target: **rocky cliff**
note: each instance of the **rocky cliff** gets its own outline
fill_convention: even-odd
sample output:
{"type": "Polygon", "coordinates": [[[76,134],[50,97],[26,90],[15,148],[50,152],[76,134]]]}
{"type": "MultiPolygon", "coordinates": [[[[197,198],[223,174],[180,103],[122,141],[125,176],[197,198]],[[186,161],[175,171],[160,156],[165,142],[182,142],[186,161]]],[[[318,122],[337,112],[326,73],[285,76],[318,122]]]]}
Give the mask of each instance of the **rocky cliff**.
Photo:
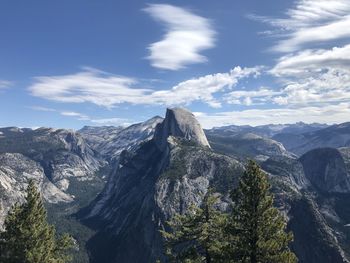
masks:
{"type": "Polygon", "coordinates": [[[78,131],[85,139],[91,147],[108,161],[116,161],[123,150],[133,151],[138,148],[141,143],[152,139],[155,131],[156,126],[163,121],[163,118],[156,116],[146,121],[135,124],[125,128],[119,127],[104,126],[100,127],[96,127],[86,126],[78,131]]]}
{"type": "Polygon", "coordinates": [[[92,262],[152,262],[159,258],[163,258],[162,239],[158,231],[164,226],[164,222],[176,212],[184,212],[190,204],[200,204],[209,187],[213,187],[221,192],[223,209],[227,208],[228,190],[230,184],[235,184],[239,175],[244,168],[237,160],[212,152],[203,131],[198,122],[191,113],[185,109],[167,109],[166,117],[162,123],[158,125],[153,139],[145,143],[134,153],[123,152],[118,167],[113,175],[113,179],[94,203],[85,216],[85,221],[88,225],[98,228],[98,234],[87,243],[92,252],[92,262]]]}
{"type": "Polygon", "coordinates": [[[68,203],[73,201],[78,198],[79,189],[92,185],[101,180],[96,174],[100,167],[105,164],[100,160],[86,143],[81,136],[73,131],[60,129],[40,128],[35,130],[10,127],[10,128],[0,128],[0,200],[1,206],[5,209],[1,212],[0,219],[0,225],[1,225],[5,215],[13,203],[23,201],[25,190],[29,179],[35,180],[39,186],[44,198],[47,202],[52,204],[61,202],[68,203]]]}
{"type": "MultiPolygon", "coordinates": [[[[124,151],[118,164],[103,192],[82,215],[84,222],[98,232],[88,243],[88,247],[91,252],[93,262],[153,262],[157,259],[164,260],[163,249],[163,241],[159,233],[160,229],[164,228],[164,222],[177,212],[184,213],[190,204],[200,205],[209,187],[214,189],[220,197],[220,208],[224,211],[229,207],[230,201],[228,193],[236,184],[244,168],[241,160],[230,156],[216,153],[212,150],[199,124],[189,111],[181,109],[168,109],[165,120],[157,126],[153,139],[140,145],[139,149],[134,152],[124,151]]],[[[281,151],[261,161],[262,166],[270,176],[276,198],[276,204],[289,220],[289,228],[296,233],[293,248],[302,263],[330,262],[330,258],[335,262],[347,262],[344,250],[334,228],[329,227],[326,215],[330,211],[313,195],[308,195],[316,189],[305,175],[302,162],[293,155],[285,154],[281,151]],[[304,247],[309,247],[306,252],[304,247]]]]}
{"type": "Polygon", "coordinates": [[[270,157],[284,156],[293,157],[294,155],[286,150],[282,144],[269,138],[264,137],[257,135],[253,133],[238,134],[226,136],[221,133],[217,133],[213,131],[208,133],[208,139],[212,147],[215,151],[223,153],[234,156],[238,158],[245,158],[249,157],[258,160],[266,160],[270,157]]]}
{"type": "Polygon", "coordinates": [[[275,135],[273,138],[274,139],[281,142],[286,148],[288,150],[298,155],[301,155],[313,149],[326,147],[335,148],[346,147],[350,146],[350,122],[347,123],[337,124],[328,127],[313,131],[305,132],[300,134],[290,133],[284,133],[275,135]]]}

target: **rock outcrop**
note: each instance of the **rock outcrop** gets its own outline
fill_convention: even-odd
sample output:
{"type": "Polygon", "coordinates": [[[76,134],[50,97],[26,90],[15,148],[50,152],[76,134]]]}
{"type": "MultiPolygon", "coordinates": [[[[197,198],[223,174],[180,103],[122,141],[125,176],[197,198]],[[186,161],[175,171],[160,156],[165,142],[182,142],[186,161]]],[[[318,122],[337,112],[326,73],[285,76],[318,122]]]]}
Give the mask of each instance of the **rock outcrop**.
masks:
{"type": "Polygon", "coordinates": [[[332,148],[320,148],[309,151],[300,158],[306,177],[318,190],[328,193],[350,193],[350,172],[348,164],[350,160],[346,154],[349,152],[349,148],[344,148],[340,150],[332,148]]]}
{"type": "Polygon", "coordinates": [[[163,121],[163,118],[156,116],[144,122],[135,124],[125,128],[119,127],[104,126],[100,127],[93,127],[87,126],[78,131],[85,139],[91,147],[108,161],[116,161],[120,155],[123,150],[133,151],[137,149],[140,144],[153,138],[156,126],[163,121]]]}
{"type": "Polygon", "coordinates": [[[152,262],[158,259],[163,259],[163,241],[158,230],[164,227],[164,222],[176,212],[184,212],[190,204],[200,205],[203,198],[209,187],[215,187],[221,194],[222,200],[221,205],[224,210],[228,205],[228,190],[231,184],[235,184],[243,169],[242,164],[235,159],[212,152],[204,133],[198,122],[191,113],[183,109],[167,109],[166,117],[162,123],[158,125],[153,139],[142,144],[138,150],[134,153],[123,152],[118,166],[104,190],[86,213],[84,221],[89,225],[98,229],[96,236],[89,241],[88,245],[92,253],[92,262],[152,262]]]}
{"type": "Polygon", "coordinates": [[[201,126],[193,114],[187,110],[182,108],[171,108],[166,110],[166,116],[164,120],[157,128],[155,134],[155,140],[158,145],[163,148],[167,145],[167,141],[169,136],[178,137],[202,146],[211,148],[201,126]]]}
{"type": "MultiPolygon", "coordinates": [[[[165,227],[164,222],[176,213],[184,213],[191,204],[199,206],[209,187],[215,189],[220,198],[219,208],[225,211],[230,205],[229,191],[236,186],[238,180],[244,169],[242,161],[230,156],[216,153],[210,148],[207,140],[197,121],[187,110],[179,109],[168,109],[165,120],[157,126],[153,139],[144,143],[134,152],[123,151],[118,164],[104,190],[96,200],[81,215],[85,223],[96,230],[96,234],[87,244],[92,256],[91,261],[104,263],[123,262],[133,263],[146,262],[153,262],[160,258],[164,262],[163,245],[163,240],[158,231],[165,227]]],[[[270,177],[276,197],[276,204],[290,222],[289,228],[296,232],[294,250],[302,263],[317,262],[325,263],[329,262],[329,255],[338,263],[347,262],[342,248],[333,230],[327,226],[328,222],[321,211],[321,206],[304,192],[313,190],[313,186],[305,175],[302,162],[293,156],[283,155],[283,151],[277,153],[266,160],[261,160],[262,167],[266,170],[270,177]],[[307,246],[318,248],[305,252],[302,248],[307,246]],[[302,235],[303,231],[312,231],[311,235],[302,235]],[[308,218],[305,223],[301,218],[308,218]]],[[[241,137],[249,140],[258,138],[249,134],[241,137]]]]}
{"type": "Polygon", "coordinates": [[[5,215],[13,203],[23,201],[26,187],[29,179],[33,179],[38,185],[42,193],[45,200],[49,203],[53,204],[61,202],[66,203],[79,199],[78,193],[81,189],[102,180],[95,174],[104,163],[95,156],[95,154],[85,142],[81,136],[73,131],[61,129],[41,128],[34,130],[11,127],[9,128],[1,128],[0,145],[0,203],[5,209],[1,212],[0,219],[0,227],[5,215]]]}
{"type": "Polygon", "coordinates": [[[285,146],[287,150],[292,152],[300,156],[305,153],[313,149],[320,148],[328,147],[332,148],[349,147],[350,145],[350,122],[346,123],[338,124],[314,131],[307,132],[300,134],[286,133],[277,135],[272,138],[281,142],[285,146]]]}
{"type": "Polygon", "coordinates": [[[224,136],[220,133],[218,134],[212,131],[208,135],[208,139],[212,147],[215,151],[220,152],[234,156],[242,158],[246,158],[247,157],[256,159],[261,161],[266,160],[270,157],[284,156],[289,157],[294,157],[294,154],[287,151],[281,143],[268,138],[257,135],[253,133],[238,134],[230,136],[224,136]]]}

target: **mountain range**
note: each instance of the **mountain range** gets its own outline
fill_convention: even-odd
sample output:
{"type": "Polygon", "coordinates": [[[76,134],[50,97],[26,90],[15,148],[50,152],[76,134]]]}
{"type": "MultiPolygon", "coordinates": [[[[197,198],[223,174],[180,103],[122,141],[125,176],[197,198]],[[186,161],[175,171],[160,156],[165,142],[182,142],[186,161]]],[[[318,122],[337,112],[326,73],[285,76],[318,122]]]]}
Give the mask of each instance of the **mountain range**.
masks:
{"type": "Polygon", "coordinates": [[[167,111],[164,119],[157,116],[147,121],[124,128],[111,126],[93,127],[87,126],[78,131],[46,128],[30,129],[12,127],[0,128],[0,206],[6,209],[0,210],[0,226],[10,206],[15,202],[21,202],[28,179],[33,178],[39,185],[49,211],[50,220],[57,225],[59,231],[69,230],[77,241],[77,249],[74,262],[154,262],[159,259],[164,261],[163,242],[159,230],[166,228],[165,221],[176,213],[184,213],[191,204],[200,205],[209,188],[214,189],[220,200],[219,207],[224,212],[230,208],[229,191],[236,186],[247,159],[255,159],[269,176],[275,196],[275,204],[288,220],[288,227],[295,234],[292,248],[300,262],[350,262],[350,208],[350,123],[332,125],[299,123],[287,125],[241,126],[227,126],[204,130],[191,112],[182,108],[174,108],[167,111]]]}

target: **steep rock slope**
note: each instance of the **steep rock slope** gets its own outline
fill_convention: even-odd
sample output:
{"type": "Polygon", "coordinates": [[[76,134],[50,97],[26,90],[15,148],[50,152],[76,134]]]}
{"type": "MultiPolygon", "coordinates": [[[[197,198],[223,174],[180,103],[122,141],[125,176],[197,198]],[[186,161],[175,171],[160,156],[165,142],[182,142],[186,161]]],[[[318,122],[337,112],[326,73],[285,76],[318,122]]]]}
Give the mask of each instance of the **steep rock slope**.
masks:
{"type": "Polygon", "coordinates": [[[281,143],[268,138],[257,135],[252,133],[240,134],[229,136],[224,136],[219,134],[211,133],[207,135],[210,143],[215,151],[235,156],[243,157],[248,157],[260,160],[265,160],[273,156],[287,156],[291,157],[294,155],[287,151],[281,143]]]}
{"type": "MultiPolygon", "coordinates": [[[[202,132],[199,131],[200,126],[191,113],[185,110],[176,108],[167,110],[166,118],[163,123],[158,125],[153,139],[142,144],[136,152],[123,151],[119,164],[109,182],[101,194],[82,215],[86,224],[96,229],[97,233],[88,243],[92,258],[92,262],[153,262],[157,259],[163,259],[163,241],[158,230],[164,228],[164,222],[176,212],[184,212],[190,204],[200,205],[203,197],[209,187],[213,187],[220,196],[220,209],[226,210],[230,202],[228,191],[237,184],[238,179],[244,169],[242,163],[231,156],[215,153],[210,147],[202,132]]],[[[292,156],[274,156],[262,162],[262,166],[270,176],[274,191],[276,195],[276,204],[289,220],[289,228],[296,233],[293,248],[302,263],[328,263],[331,257],[333,262],[347,262],[343,249],[333,228],[329,227],[324,214],[319,212],[324,208],[307,194],[314,187],[305,176],[302,163],[292,156]]]]}
{"type": "Polygon", "coordinates": [[[70,202],[74,199],[72,196],[64,192],[58,188],[45,176],[43,168],[38,163],[19,153],[4,153],[0,155],[0,208],[0,229],[2,225],[4,218],[11,206],[16,202],[21,202],[24,198],[24,194],[27,183],[29,179],[33,179],[38,185],[45,200],[51,203],[66,202],[70,202]]]}
{"type": "Polygon", "coordinates": [[[275,202],[279,209],[285,214],[288,219],[288,228],[294,233],[294,241],[292,244],[292,249],[297,255],[299,262],[306,263],[349,262],[346,255],[348,248],[346,244],[348,242],[347,231],[339,221],[334,225],[334,218],[339,218],[335,211],[335,203],[330,195],[324,196],[317,192],[317,188],[306,178],[302,164],[300,160],[294,158],[284,157],[272,157],[261,164],[262,168],[269,173],[272,186],[272,190],[275,194],[275,202]]]}
{"type": "Polygon", "coordinates": [[[311,150],[316,148],[329,147],[333,148],[346,147],[350,146],[350,122],[335,125],[315,131],[298,134],[287,133],[275,135],[272,139],[279,141],[285,146],[287,150],[292,152],[298,155],[301,155],[311,150]]]}
{"type": "Polygon", "coordinates": [[[23,195],[29,179],[32,178],[37,182],[46,201],[53,204],[61,202],[68,203],[80,198],[81,189],[87,188],[100,188],[103,184],[102,179],[97,176],[96,173],[104,163],[97,158],[94,153],[79,134],[69,130],[44,128],[40,128],[35,130],[11,127],[9,128],[0,128],[0,143],[0,201],[6,209],[0,218],[0,224],[3,219],[5,213],[14,202],[23,200],[23,195]]]}
{"type": "Polygon", "coordinates": [[[94,203],[85,216],[85,222],[99,230],[97,235],[91,239],[88,245],[92,252],[92,262],[151,262],[163,257],[162,240],[158,230],[163,227],[164,221],[177,212],[184,212],[191,203],[199,205],[209,186],[215,187],[222,195],[222,207],[226,208],[229,183],[234,184],[242,171],[243,167],[237,160],[212,152],[199,124],[189,111],[182,109],[176,108],[167,110],[166,118],[163,123],[158,125],[153,139],[145,143],[134,153],[123,152],[118,167],[113,175],[113,179],[94,203]]]}
{"type": "Polygon", "coordinates": [[[166,147],[167,143],[168,136],[179,137],[205,147],[210,147],[206,137],[199,123],[193,114],[187,110],[182,108],[177,108],[173,109],[168,109],[164,121],[160,124],[159,128],[155,131],[156,142],[161,148],[166,147]]]}
{"type": "Polygon", "coordinates": [[[138,148],[139,144],[152,138],[157,124],[162,122],[163,118],[156,116],[144,122],[135,124],[125,128],[105,126],[101,127],[93,127],[87,126],[78,131],[86,140],[92,148],[108,160],[116,160],[119,156],[123,150],[127,150],[132,151],[138,148]]]}
{"type": "Polygon", "coordinates": [[[93,149],[99,152],[101,151],[100,147],[103,142],[115,137],[120,131],[124,129],[123,127],[119,126],[118,127],[112,126],[85,126],[79,130],[78,131],[89,145],[93,149]]]}
{"type": "Polygon", "coordinates": [[[325,128],[329,125],[314,123],[308,124],[301,122],[293,124],[272,124],[256,126],[242,125],[244,126],[232,125],[219,127],[215,127],[211,129],[205,131],[207,135],[215,135],[230,136],[239,134],[252,133],[260,136],[269,138],[274,136],[278,134],[295,134],[293,135],[301,134],[306,132],[310,132],[325,128]]]}
{"type": "Polygon", "coordinates": [[[343,148],[340,150],[332,148],[320,148],[309,151],[300,158],[306,176],[312,184],[316,187],[321,191],[331,193],[329,192],[338,193],[350,193],[350,172],[348,164],[350,160],[348,155],[349,151],[349,148],[343,148]]]}

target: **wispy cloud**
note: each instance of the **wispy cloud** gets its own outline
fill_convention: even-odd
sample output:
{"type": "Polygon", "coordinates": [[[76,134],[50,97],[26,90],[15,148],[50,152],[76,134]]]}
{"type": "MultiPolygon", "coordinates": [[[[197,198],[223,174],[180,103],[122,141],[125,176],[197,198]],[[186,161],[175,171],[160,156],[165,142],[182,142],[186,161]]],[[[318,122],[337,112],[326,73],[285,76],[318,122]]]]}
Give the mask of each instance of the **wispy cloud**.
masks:
{"type": "Polygon", "coordinates": [[[109,125],[124,126],[128,126],[134,123],[128,119],[122,118],[93,118],[85,114],[79,112],[73,111],[61,110],[50,108],[39,106],[31,106],[30,109],[38,111],[49,112],[54,112],[63,116],[72,117],[78,120],[83,121],[87,121],[93,124],[100,125],[109,125]]]}
{"type": "Polygon", "coordinates": [[[240,105],[242,104],[247,106],[260,104],[264,104],[267,102],[271,101],[272,98],[276,96],[281,94],[281,92],[280,91],[276,91],[267,87],[260,87],[259,89],[255,90],[239,90],[233,91],[227,94],[225,99],[227,103],[232,104],[236,104],[240,105]]]}
{"type": "Polygon", "coordinates": [[[95,119],[89,120],[93,123],[99,125],[106,125],[123,126],[128,126],[134,123],[132,121],[131,123],[129,119],[121,118],[104,118],[102,119],[95,119]]]}
{"type": "Polygon", "coordinates": [[[57,110],[52,108],[50,108],[39,106],[29,106],[31,107],[27,107],[33,110],[47,112],[57,112],[57,110]]]}
{"type": "MultiPolygon", "coordinates": [[[[310,106],[324,108],[338,105],[349,102],[350,98],[350,44],[333,48],[334,41],[350,39],[350,1],[346,0],[296,0],[292,8],[288,9],[283,18],[274,18],[251,15],[250,18],[269,24],[273,30],[269,32],[269,36],[277,37],[277,41],[271,50],[287,53],[276,60],[276,64],[267,72],[274,76],[280,87],[273,91],[255,90],[256,94],[255,102],[261,102],[270,107],[277,105],[287,107],[305,107],[310,106]]],[[[234,91],[229,101],[238,103],[247,102],[254,105],[254,98],[251,94],[234,91]]]]}
{"type": "Polygon", "coordinates": [[[321,105],[350,101],[350,45],[338,48],[334,48],[327,50],[322,49],[316,50],[308,50],[302,51],[296,54],[281,57],[278,62],[270,72],[277,77],[280,77],[285,86],[282,91],[281,96],[274,98],[274,102],[281,105],[302,104],[316,104],[321,105]]]}
{"type": "Polygon", "coordinates": [[[323,49],[313,50],[305,50],[295,54],[284,56],[278,59],[277,63],[270,72],[277,76],[298,76],[306,74],[310,74],[310,72],[319,72],[323,69],[327,68],[340,69],[350,70],[350,44],[340,47],[335,47],[331,49],[327,50],[323,49]]]}
{"type": "Polygon", "coordinates": [[[169,90],[156,91],[151,95],[152,100],[159,104],[174,105],[188,104],[194,101],[201,101],[206,103],[213,108],[217,108],[221,106],[221,102],[214,98],[214,94],[224,91],[233,87],[242,79],[251,76],[255,76],[260,74],[260,67],[252,68],[246,68],[236,67],[226,73],[218,73],[188,80],[181,82],[169,90]]]}
{"type": "Polygon", "coordinates": [[[78,112],[68,111],[63,111],[59,113],[64,116],[77,117],[78,120],[90,120],[90,117],[84,114],[78,112]]]}
{"type": "Polygon", "coordinates": [[[36,111],[49,112],[53,112],[58,113],[63,116],[74,117],[78,119],[79,120],[90,120],[90,117],[84,114],[78,112],[70,111],[58,110],[56,109],[39,106],[32,106],[28,108],[36,111]]]}
{"type": "Polygon", "coordinates": [[[240,111],[219,112],[219,113],[210,114],[202,112],[196,112],[195,114],[204,128],[209,128],[217,126],[230,125],[234,124],[237,125],[251,125],[278,124],[295,123],[301,121],[308,123],[318,122],[331,124],[349,121],[350,111],[350,103],[341,103],[336,105],[329,105],[325,107],[311,107],[289,108],[258,109],[252,109],[240,111]]]}
{"type": "Polygon", "coordinates": [[[0,80],[0,90],[6,89],[12,86],[13,83],[10,81],[4,80],[0,80]]]}
{"type": "Polygon", "coordinates": [[[80,103],[89,102],[100,106],[111,107],[114,105],[126,102],[131,102],[150,91],[146,89],[131,89],[130,86],[136,84],[136,80],[131,78],[108,74],[97,70],[85,69],[84,71],[71,75],[55,76],[35,77],[35,83],[28,88],[32,95],[50,100],[71,103],[80,103]]]}
{"type": "Polygon", "coordinates": [[[46,99],[60,102],[73,103],[79,103],[88,102],[109,108],[122,103],[129,103],[135,105],[163,105],[167,106],[182,105],[187,105],[195,101],[200,101],[205,103],[212,107],[220,107],[221,103],[214,98],[214,94],[234,87],[241,79],[260,74],[261,67],[249,68],[236,67],[228,72],[208,75],[184,81],[167,90],[144,89],[136,87],[140,85],[136,79],[104,73],[96,70],[85,71],[70,75],[60,76],[41,77],[35,78],[36,82],[28,88],[32,95],[46,99]]]}
{"type": "Polygon", "coordinates": [[[317,46],[321,43],[332,41],[339,39],[350,38],[350,1],[346,0],[297,0],[294,6],[287,10],[284,18],[278,18],[264,17],[253,15],[249,17],[269,24],[275,28],[274,32],[269,33],[281,39],[272,48],[272,50],[282,52],[290,52],[298,50],[306,45],[312,44],[317,46]]]}
{"type": "Polygon", "coordinates": [[[207,61],[206,57],[200,54],[200,52],[213,47],[215,42],[215,33],[209,20],[203,17],[194,14],[186,9],[166,4],[150,4],[147,8],[143,9],[156,20],[163,24],[166,30],[166,32],[161,41],[150,44],[148,48],[150,53],[148,57],[153,67],[170,70],[178,70],[185,67],[186,65],[196,63],[202,63],[207,61]]]}

